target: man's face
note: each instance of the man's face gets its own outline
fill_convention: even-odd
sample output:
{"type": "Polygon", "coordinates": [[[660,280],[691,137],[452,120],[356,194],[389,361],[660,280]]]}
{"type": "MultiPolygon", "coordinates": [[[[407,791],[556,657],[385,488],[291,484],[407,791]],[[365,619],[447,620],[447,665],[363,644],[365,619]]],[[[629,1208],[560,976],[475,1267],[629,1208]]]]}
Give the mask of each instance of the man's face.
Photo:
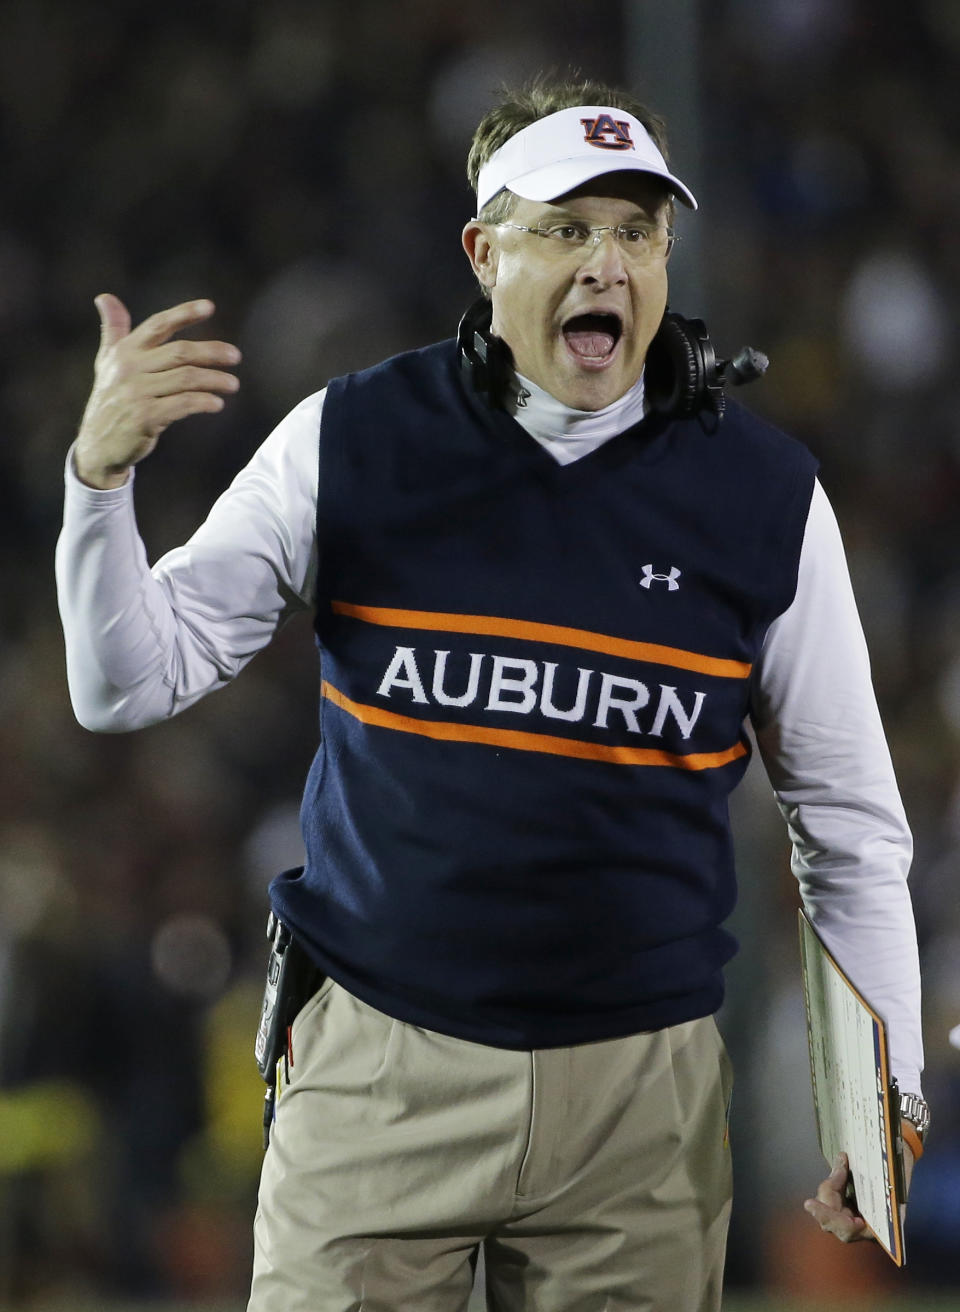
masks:
{"type": "MultiPolygon", "coordinates": [[[[516,369],[563,403],[580,410],[599,410],[622,396],[640,377],[649,345],[661,321],[667,301],[666,259],[662,256],[647,261],[633,259],[611,232],[572,250],[555,241],[505,225],[467,224],[462,240],[478,278],[490,291],[493,310],[492,330],[511,347],[516,369]]],[[[600,178],[550,203],[519,199],[507,223],[536,227],[566,217],[597,227],[636,223],[649,227],[667,223],[667,198],[662,187],[643,175],[616,172],[600,178]]]]}

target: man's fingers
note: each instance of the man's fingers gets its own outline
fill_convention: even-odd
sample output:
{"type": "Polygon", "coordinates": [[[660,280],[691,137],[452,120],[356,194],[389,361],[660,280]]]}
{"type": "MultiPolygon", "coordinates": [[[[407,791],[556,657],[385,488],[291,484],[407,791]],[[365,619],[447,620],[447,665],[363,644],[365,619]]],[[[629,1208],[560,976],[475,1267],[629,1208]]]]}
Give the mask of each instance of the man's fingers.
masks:
{"type": "Polygon", "coordinates": [[[239,381],[235,375],[217,370],[191,366],[184,366],[179,368],[142,375],[135,383],[137,394],[159,397],[183,393],[193,393],[202,391],[234,393],[239,389],[239,381]]]}
{"type": "Polygon", "coordinates": [[[102,293],[96,297],[94,302],[100,318],[102,345],[111,346],[131,332],[131,317],[124,303],[117,297],[110,293],[102,293]]]}
{"type": "Polygon", "coordinates": [[[156,437],[170,425],[180,419],[199,413],[215,413],[223,409],[225,403],[223,398],[211,392],[183,392],[160,398],[152,403],[149,414],[149,424],[156,437]]]}
{"type": "Polygon", "coordinates": [[[834,1161],[833,1168],[831,1174],[828,1178],[831,1182],[838,1181],[838,1188],[844,1188],[849,1172],[849,1159],[845,1153],[839,1153],[834,1161]]]}
{"type": "Polygon", "coordinates": [[[196,341],[189,339],[180,339],[152,348],[143,358],[143,368],[150,372],[158,372],[188,365],[199,366],[232,366],[240,363],[242,356],[238,348],[230,343],[219,341],[196,341]]]}
{"type": "Polygon", "coordinates": [[[842,1242],[852,1242],[873,1238],[872,1232],[863,1219],[846,1208],[841,1209],[831,1206],[816,1199],[808,1199],[803,1206],[825,1232],[831,1233],[842,1242]]]}
{"type": "Polygon", "coordinates": [[[205,299],[185,302],[150,316],[137,326],[131,334],[132,341],[139,346],[153,347],[167,342],[175,333],[210,317],[214,312],[215,307],[212,301],[205,299]]]}
{"type": "Polygon", "coordinates": [[[849,1170],[846,1157],[841,1154],[836,1160],[830,1176],[819,1184],[816,1197],[820,1202],[830,1205],[840,1205],[842,1200],[849,1176],[849,1170]]]}

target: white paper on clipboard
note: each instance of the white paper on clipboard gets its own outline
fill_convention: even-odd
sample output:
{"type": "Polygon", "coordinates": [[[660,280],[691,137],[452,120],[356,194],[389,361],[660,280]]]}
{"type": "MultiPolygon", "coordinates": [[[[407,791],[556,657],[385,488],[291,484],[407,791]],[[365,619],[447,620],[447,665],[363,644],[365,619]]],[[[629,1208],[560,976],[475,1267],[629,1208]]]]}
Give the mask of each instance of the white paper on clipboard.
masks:
{"type": "Polygon", "coordinates": [[[858,1210],[897,1266],[904,1264],[903,1219],[899,1163],[899,1114],[889,1075],[886,1024],[861,995],[820,940],[802,909],[799,914],[801,952],[813,1091],[821,1151],[831,1167],[838,1153],[847,1153],[858,1210]]]}

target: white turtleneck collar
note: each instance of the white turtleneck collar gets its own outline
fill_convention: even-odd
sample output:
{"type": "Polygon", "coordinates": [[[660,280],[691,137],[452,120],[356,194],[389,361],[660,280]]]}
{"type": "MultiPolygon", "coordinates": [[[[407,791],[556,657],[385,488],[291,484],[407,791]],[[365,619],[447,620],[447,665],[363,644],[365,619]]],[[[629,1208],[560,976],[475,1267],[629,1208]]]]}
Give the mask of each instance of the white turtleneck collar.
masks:
{"type": "Polygon", "coordinates": [[[561,464],[568,464],[586,455],[624,430],[638,423],[645,416],[643,375],[625,394],[609,405],[597,411],[582,411],[567,406],[524,376],[516,374],[517,390],[512,389],[507,402],[508,413],[561,464]]]}

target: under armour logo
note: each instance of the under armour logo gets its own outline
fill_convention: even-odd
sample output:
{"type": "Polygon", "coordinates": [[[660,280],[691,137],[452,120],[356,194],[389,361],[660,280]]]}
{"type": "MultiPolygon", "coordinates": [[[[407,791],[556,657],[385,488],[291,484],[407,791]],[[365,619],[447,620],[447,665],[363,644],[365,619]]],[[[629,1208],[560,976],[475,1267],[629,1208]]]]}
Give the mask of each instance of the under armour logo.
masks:
{"type": "Polygon", "coordinates": [[[629,120],[614,120],[610,114],[602,114],[596,118],[585,118],[580,120],[585,129],[584,141],[589,144],[602,148],[616,150],[634,149],[634,144],[630,135],[629,120]]]}
{"type": "Polygon", "coordinates": [[[656,573],[652,564],[642,566],[643,577],[640,581],[640,586],[649,590],[654,582],[666,582],[669,591],[679,590],[679,585],[677,581],[681,576],[682,571],[677,566],[671,566],[668,573],[656,573]]]}

